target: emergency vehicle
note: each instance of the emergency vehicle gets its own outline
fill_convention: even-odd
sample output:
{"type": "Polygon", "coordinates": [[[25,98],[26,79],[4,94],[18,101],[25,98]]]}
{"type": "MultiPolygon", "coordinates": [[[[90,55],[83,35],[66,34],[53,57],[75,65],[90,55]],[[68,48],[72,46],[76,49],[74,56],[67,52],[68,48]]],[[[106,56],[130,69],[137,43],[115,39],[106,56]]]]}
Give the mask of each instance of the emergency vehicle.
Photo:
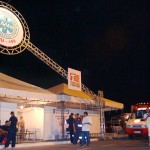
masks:
{"type": "Polygon", "coordinates": [[[146,109],[149,108],[150,108],[150,103],[148,102],[144,103],[144,102],[142,103],[138,103],[134,106],[132,106],[132,111],[131,115],[126,123],[126,133],[128,134],[129,138],[133,138],[137,135],[148,135],[148,129],[146,123],[146,121],[144,121],[143,117],[146,112],[146,109]]]}

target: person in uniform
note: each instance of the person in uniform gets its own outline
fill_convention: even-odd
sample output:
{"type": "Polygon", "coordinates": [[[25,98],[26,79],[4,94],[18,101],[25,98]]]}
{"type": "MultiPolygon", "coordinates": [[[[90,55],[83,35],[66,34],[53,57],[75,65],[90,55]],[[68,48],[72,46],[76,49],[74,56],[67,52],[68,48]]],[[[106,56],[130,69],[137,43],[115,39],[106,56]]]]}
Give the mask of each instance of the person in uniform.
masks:
{"type": "Polygon", "coordinates": [[[70,138],[71,143],[73,143],[74,135],[73,123],[74,121],[74,114],[72,112],[69,117],[66,121],[69,126],[70,138]]]}
{"type": "Polygon", "coordinates": [[[78,112],[76,115],[75,113],[75,118],[73,123],[74,133],[74,139],[73,144],[77,144],[77,143],[79,139],[80,133],[81,135],[82,127],[82,122],[80,118],[78,112]]]}
{"type": "Polygon", "coordinates": [[[18,121],[17,117],[16,117],[14,112],[12,111],[10,114],[11,116],[9,120],[9,122],[10,126],[8,131],[7,140],[4,148],[5,148],[9,147],[10,141],[11,143],[11,147],[14,148],[16,143],[16,134],[17,130],[16,126],[18,121]]]}

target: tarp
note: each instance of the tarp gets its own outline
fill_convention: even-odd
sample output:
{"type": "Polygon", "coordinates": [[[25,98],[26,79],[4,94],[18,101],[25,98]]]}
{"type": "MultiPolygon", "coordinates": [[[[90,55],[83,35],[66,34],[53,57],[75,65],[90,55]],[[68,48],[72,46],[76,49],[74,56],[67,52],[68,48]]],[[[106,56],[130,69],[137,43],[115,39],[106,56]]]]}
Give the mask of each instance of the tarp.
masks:
{"type": "Polygon", "coordinates": [[[34,100],[36,101],[40,100],[44,101],[57,102],[57,95],[52,93],[49,91],[36,86],[30,84],[19,80],[9,76],[2,73],[0,73],[0,95],[1,99],[5,99],[3,98],[9,99],[7,98],[13,99],[14,102],[18,102],[19,98],[21,100],[26,100],[26,104],[27,102],[28,101],[33,102],[34,100]]]}
{"type": "MultiPolygon", "coordinates": [[[[2,101],[7,99],[7,101],[11,101],[18,103],[18,100],[23,100],[24,103],[33,104],[46,104],[52,102],[58,102],[63,101],[67,102],[78,103],[93,104],[94,102],[91,97],[82,91],[77,91],[69,89],[68,90],[68,85],[63,83],[48,89],[49,90],[44,89],[39,87],[22,81],[4,74],[2,73],[0,73],[0,100],[2,101]]],[[[104,98],[101,99],[105,102],[105,110],[108,110],[121,109],[124,107],[122,103],[119,103],[115,101],[104,98]]]]}
{"type": "Polygon", "coordinates": [[[104,110],[107,111],[113,110],[116,109],[123,109],[124,107],[125,106],[121,103],[111,100],[107,99],[102,97],[101,99],[105,102],[105,106],[104,110]]]}
{"type": "MultiPolygon", "coordinates": [[[[54,93],[62,95],[60,94],[62,94],[65,101],[65,96],[63,95],[66,95],[66,99],[67,101],[67,97],[68,97],[73,100],[74,100],[75,96],[76,98],[80,98],[81,101],[86,100],[87,103],[93,103],[93,101],[91,97],[82,91],[77,91],[69,89],[68,88],[67,84],[63,83],[64,84],[60,84],[55,86],[48,89],[49,91],[54,93]]],[[[117,109],[123,109],[124,107],[124,105],[123,104],[116,101],[110,100],[102,97],[101,99],[104,101],[105,105],[105,106],[104,110],[106,111],[117,109]]]]}
{"type": "Polygon", "coordinates": [[[87,100],[91,100],[91,97],[83,92],[84,91],[77,91],[69,89],[68,90],[68,85],[64,83],[57,85],[48,89],[49,91],[54,93],[57,94],[65,94],[71,96],[83,98],[87,100]]]}

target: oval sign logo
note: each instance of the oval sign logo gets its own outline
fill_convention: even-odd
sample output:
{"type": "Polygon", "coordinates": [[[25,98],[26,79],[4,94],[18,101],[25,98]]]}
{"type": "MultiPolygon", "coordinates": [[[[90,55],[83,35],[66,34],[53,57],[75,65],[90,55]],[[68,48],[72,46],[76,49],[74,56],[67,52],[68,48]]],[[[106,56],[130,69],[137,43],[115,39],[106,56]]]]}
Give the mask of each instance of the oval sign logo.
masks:
{"type": "Polygon", "coordinates": [[[23,38],[23,28],[18,18],[10,11],[4,8],[1,8],[0,6],[0,44],[7,47],[12,47],[16,46],[21,43],[21,42],[23,38]]]}

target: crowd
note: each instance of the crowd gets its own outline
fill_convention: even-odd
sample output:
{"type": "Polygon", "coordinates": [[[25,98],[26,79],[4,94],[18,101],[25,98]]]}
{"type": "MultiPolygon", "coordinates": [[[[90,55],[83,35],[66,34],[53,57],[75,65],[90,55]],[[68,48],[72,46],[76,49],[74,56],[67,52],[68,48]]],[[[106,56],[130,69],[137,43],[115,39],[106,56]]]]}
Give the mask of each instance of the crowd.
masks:
{"type": "Polygon", "coordinates": [[[90,125],[92,124],[91,120],[88,116],[88,112],[84,112],[83,116],[78,114],[78,113],[74,115],[72,112],[69,117],[66,121],[67,122],[70,135],[70,140],[72,144],[77,144],[78,142],[78,140],[82,148],[85,144],[88,146],[89,146],[90,142],[90,125]]]}

